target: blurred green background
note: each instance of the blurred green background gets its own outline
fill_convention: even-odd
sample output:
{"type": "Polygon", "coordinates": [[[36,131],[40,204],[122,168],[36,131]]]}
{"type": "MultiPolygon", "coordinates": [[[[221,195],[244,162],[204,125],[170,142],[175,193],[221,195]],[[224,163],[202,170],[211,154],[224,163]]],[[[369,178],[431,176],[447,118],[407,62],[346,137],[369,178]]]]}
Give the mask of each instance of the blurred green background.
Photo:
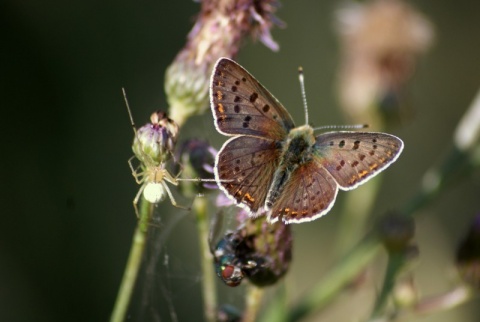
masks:
{"type": "MultiPolygon", "coordinates": [[[[125,86],[137,125],[146,123],[151,112],[167,107],[163,88],[164,72],[184,43],[200,5],[191,1],[5,1],[0,4],[1,27],[0,36],[2,151],[0,176],[2,208],[0,231],[0,321],[106,321],[109,317],[125,265],[136,220],[131,202],[138,189],[127,165],[133,136],[121,91],[125,86]]],[[[411,89],[415,117],[393,133],[404,139],[406,147],[402,157],[387,172],[373,216],[378,216],[405,203],[420,184],[420,177],[448,151],[456,124],[480,87],[480,3],[471,1],[414,1],[414,5],[434,22],[436,33],[435,47],[420,61],[411,89]]],[[[274,29],[273,35],[280,45],[280,52],[274,53],[259,43],[245,45],[237,60],[252,73],[287,107],[298,124],[304,121],[297,75],[298,65],[304,67],[311,121],[316,125],[345,123],[334,94],[336,72],[339,60],[338,42],[332,27],[333,13],[339,1],[285,1],[276,15],[287,23],[287,29],[274,29]]],[[[198,249],[194,219],[184,213],[170,235],[164,234],[164,245],[150,245],[150,255],[159,248],[157,279],[141,278],[143,289],[136,292],[131,320],[171,320],[176,313],[179,321],[198,321],[202,319],[198,249]],[[149,298],[147,307],[141,305],[143,297],[149,298]]],[[[417,222],[417,240],[421,255],[415,269],[415,279],[424,296],[447,290],[455,280],[454,253],[472,218],[480,209],[480,178],[477,174],[455,185],[423,211],[417,222]]],[[[329,215],[312,223],[294,226],[294,261],[286,282],[293,298],[298,297],[332,265],[332,241],[338,228],[340,207],[334,207],[329,215]]],[[[203,137],[219,149],[225,138],[214,131],[211,114],[189,120],[180,138],[203,137]]],[[[478,321],[480,301],[474,300],[454,310],[415,319],[419,321],[478,321]]],[[[233,290],[219,284],[223,303],[241,303],[241,288],[233,290]]],[[[167,226],[179,212],[164,201],[158,208],[167,226]]],[[[332,309],[352,308],[351,299],[345,295],[332,309]]],[[[372,286],[368,300],[358,306],[368,308],[377,290],[372,286]]],[[[310,320],[339,320],[327,312],[310,320]]],[[[361,319],[366,311],[361,314],[343,318],[351,321],[361,319]]],[[[340,193],[336,203],[341,203],[346,193],[340,193]]]]}

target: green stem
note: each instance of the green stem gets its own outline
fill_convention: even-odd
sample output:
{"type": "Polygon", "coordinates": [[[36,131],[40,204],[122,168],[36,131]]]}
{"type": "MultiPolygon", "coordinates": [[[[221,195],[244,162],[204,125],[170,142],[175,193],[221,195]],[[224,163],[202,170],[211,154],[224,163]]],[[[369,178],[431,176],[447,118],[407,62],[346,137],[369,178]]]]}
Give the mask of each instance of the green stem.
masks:
{"type": "Polygon", "coordinates": [[[140,213],[140,218],[137,223],[137,226],[135,230],[129,255],[120,287],[118,292],[117,297],[111,317],[110,322],[121,322],[125,320],[126,315],[131,299],[137,277],[141,264],[142,259],[144,252],[149,224],[153,209],[152,205],[142,198],[140,213]]]}
{"type": "Polygon", "coordinates": [[[336,236],[336,249],[335,254],[342,257],[352,246],[360,240],[365,231],[365,224],[371,214],[381,183],[382,176],[380,175],[365,186],[350,192],[345,196],[346,198],[341,214],[341,221],[339,225],[339,230],[336,236]]]}
{"type": "Polygon", "coordinates": [[[386,273],[384,279],[382,289],[378,297],[370,319],[371,321],[375,321],[375,320],[383,315],[383,310],[391,293],[394,288],[396,278],[401,269],[404,267],[405,261],[405,254],[401,253],[390,253],[389,255],[386,273]]]}
{"type": "Polygon", "coordinates": [[[315,310],[320,310],[330,303],[331,300],[342,291],[345,286],[356,277],[361,270],[365,267],[381,248],[376,235],[371,233],[364,239],[349,253],[331,270],[327,273],[321,281],[314,286],[310,292],[303,297],[301,302],[296,304],[289,313],[287,321],[297,321],[304,317],[315,310]]]}
{"type": "Polygon", "coordinates": [[[289,308],[286,304],[287,300],[286,282],[282,282],[277,288],[274,292],[274,295],[272,299],[269,299],[269,304],[265,310],[260,320],[260,321],[265,322],[285,322],[289,308]]]}
{"type": "Polygon", "coordinates": [[[465,285],[458,285],[458,286],[444,293],[432,296],[422,299],[412,307],[407,307],[402,310],[389,313],[374,320],[375,322],[384,321],[411,321],[412,317],[421,315],[423,316],[430,314],[437,313],[451,309],[461,305],[474,298],[476,294],[474,290],[465,285]]]}
{"type": "Polygon", "coordinates": [[[207,213],[207,203],[205,198],[196,198],[192,207],[197,219],[197,226],[199,238],[200,257],[203,280],[202,278],[202,289],[205,315],[206,321],[212,322],[216,322],[217,300],[217,295],[215,285],[215,281],[216,275],[214,269],[212,253],[210,253],[209,240],[209,223],[207,213]]]}
{"type": "Polygon", "coordinates": [[[261,306],[262,300],[265,290],[249,283],[247,290],[246,297],[246,305],[243,316],[242,322],[252,322],[256,321],[257,316],[261,306]]]}
{"type": "Polygon", "coordinates": [[[414,306],[414,312],[418,314],[426,314],[434,312],[444,311],[458,306],[473,298],[476,294],[473,289],[465,285],[461,285],[443,294],[438,295],[423,299],[418,303],[414,306]]]}
{"type": "Polygon", "coordinates": [[[459,178],[458,174],[464,167],[469,158],[468,154],[459,150],[453,146],[450,152],[443,162],[440,167],[431,169],[427,171],[422,180],[420,189],[414,197],[410,199],[410,201],[406,203],[401,212],[403,214],[407,216],[413,216],[414,213],[425,206],[445,188],[446,184],[449,183],[453,180],[459,178]]]}
{"type": "MultiPolygon", "coordinates": [[[[370,232],[365,239],[353,248],[351,252],[344,257],[325,277],[321,282],[317,283],[307,295],[291,310],[288,321],[296,321],[305,316],[314,310],[318,310],[326,306],[368,263],[377,253],[381,248],[381,244],[374,232],[370,232]]],[[[405,206],[402,213],[407,216],[411,216],[421,208],[425,206],[438,194],[448,186],[446,183],[451,183],[455,173],[461,168],[466,159],[466,155],[454,148],[438,170],[433,170],[429,171],[433,176],[432,182],[427,184],[423,184],[420,190],[405,206]]]]}

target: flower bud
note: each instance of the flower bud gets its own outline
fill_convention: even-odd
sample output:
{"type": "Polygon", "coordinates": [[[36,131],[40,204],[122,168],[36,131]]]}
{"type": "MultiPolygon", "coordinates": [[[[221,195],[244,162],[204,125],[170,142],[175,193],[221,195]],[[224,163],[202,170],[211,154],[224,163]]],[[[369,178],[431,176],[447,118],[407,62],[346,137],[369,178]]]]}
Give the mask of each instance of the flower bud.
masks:
{"type": "Polygon", "coordinates": [[[392,296],[394,302],[397,307],[402,308],[411,308],[414,304],[418,302],[419,295],[416,287],[412,278],[408,278],[410,279],[405,279],[398,282],[393,291],[392,296]]]}
{"type": "Polygon", "coordinates": [[[143,126],[137,130],[132,147],[133,152],[140,162],[146,165],[157,166],[167,161],[171,156],[175,145],[178,132],[178,126],[174,121],[168,118],[165,112],[157,111],[152,114],[150,118],[151,122],[143,126]]]}
{"type": "Polygon", "coordinates": [[[407,217],[396,214],[390,214],[381,219],[377,227],[380,237],[384,245],[389,252],[410,252],[410,245],[415,233],[415,224],[412,218],[407,217]]]}

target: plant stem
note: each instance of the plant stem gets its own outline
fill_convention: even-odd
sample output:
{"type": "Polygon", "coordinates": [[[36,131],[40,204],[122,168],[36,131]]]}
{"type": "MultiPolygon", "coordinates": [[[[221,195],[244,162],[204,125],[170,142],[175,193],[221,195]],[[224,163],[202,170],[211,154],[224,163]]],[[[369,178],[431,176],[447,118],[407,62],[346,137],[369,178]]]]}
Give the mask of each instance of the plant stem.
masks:
{"type": "Polygon", "coordinates": [[[414,213],[429,203],[437,194],[443,190],[448,183],[460,177],[459,172],[464,169],[469,160],[468,154],[459,150],[453,146],[448,155],[444,160],[440,167],[431,169],[427,171],[422,180],[420,189],[404,206],[401,213],[407,216],[413,216],[414,213]]]}
{"type": "Polygon", "coordinates": [[[286,290],[285,280],[281,285],[280,284],[274,292],[273,298],[269,299],[269,304],[265,310],[262,316],[259,320],[263,322],[285,322],[287,317],[287,312],[290,310],[286,304],[287,291],[286,290]]]}
{"type": "Polygon", "coordinates": [[[447,310],[453,308],[462,304],[473,297],[475,293],[473,289],[465,285],[461,285],[443,294],[438,295],[423,299],[418,303],[414,306],[414,312],[418,314],[425,314],[447,310]]]}
{"type": "MultiPolygon", "coordinates": [[[[305,316],[314,310],[318,310],[326,306],[343,288],[352,279],[362,270],[381,248],[381,244],[373,230],[368,234],[364,240],[354,247],[350,253],[345,255],[343,259],[326,275],[323,280],[315,285],[310,292],[291,311],[287,321],[296,321],[305,316]]],[[[406,216],[411,216],[420,209],[428,204],[433,198],[447,187],[455,173],[464,165],[466,155],[454,148],[438,170],[431,170],[428,172],[434,174],[434,179],[432,183],[424,184],[417,194],[413,196],[403,209],[402,213],[406,216]]],[[[429,181],[424,179],[424,182],[429,181]]]]}
{"type": "Polygon", "coordinates": [[[382,285],[382,289],[378,297],[371,315],[370,321],[374,321],[378,318],[382,316],[384,308],[391,293],[395,286],[395,282],[399,272],[404,266],[405,262],[405,255],[402,253],[390,253],[389,255],[386,273],[384,279],[384,281],[382,285]]]}
{"type": "Polygon", "coordinates": [[[122,280],[112,314],[110,321],[113,322],[121,322],[125,320],[126,315],[131,299],[137,277],[141,264],[146,242],[146,238],[148,230],[150,219],[152,215],[153,209],[152,205],[142,198],[140,212],[140,217],[137,223],[137,226],[135,230],[129,255],[122,280]]]}
{"type": "Polygon", "coordinates": [[[264,293],[264,289],[251,284],[249,284],[247,288],[246,297],[246,305],[243,316],[242,322],[252,322],[256,321],[257,316],[261,306],[262,300],[264,293]]]}
{"type": "Polygon", "coordinates": [[[214,269],[212,253],[210,253],[209,240],[209,223],[207,213],[207,203],[205,198],[196,198],[192,207],[197,219],[197,226],[199,238],[200,256],[202,275],[202,289],[205,315],[206,321],[212,322],[216,322],[217,300],[217,295],[215,285],[215,279],[216,275],[214,269]]]}
{"type": "Polygon", "coordinates": [[[371,214],[382,180],[383,175],[380,175],[366,185],[356,190],[349,192],[345,197],[346,199],[341,212],[341,220],[338,233],[336,235],[335,254],[340,258],[354,245],[360,240],[365,231],[365,225],[371,214]]]}
{"type": "Polygon", "coordinates": [[[289,313],[287,321],[297,321],[304,317],[315,310],[318,310],[326,306],[338,293],[342,291],[345,286],[365,267],[381,248],[381,246],[377,239],[376,234],[370,233],[367,237],[360,242],[351,252],[345,255],[343,259],[328,272],[321,281],[314,286],[310,292],[303,297],[301,302],[296,304],[289,313]]]}

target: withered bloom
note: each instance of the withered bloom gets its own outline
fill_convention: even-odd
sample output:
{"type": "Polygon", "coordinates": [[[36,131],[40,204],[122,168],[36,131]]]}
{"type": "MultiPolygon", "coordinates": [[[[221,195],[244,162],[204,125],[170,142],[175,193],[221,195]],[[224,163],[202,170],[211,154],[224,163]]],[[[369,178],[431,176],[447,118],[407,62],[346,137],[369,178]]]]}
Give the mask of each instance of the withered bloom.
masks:
{"type": "Polygon", "coordinates": [[[278,46],[272,38],[270,32],[273,25],[278,25],[282,23],[274,16],[278,3],[273,0],[204,0],[201,7],[201,11],[193,28],[189,33],[187,43],[166,71],[165,88],[170,109],[170,114],[181,126],[189,116],[205,112],[209,108],[208,93],[208,85],[212,68],[219,57],[235,58],[246,36],[250,35],[259,39],[268,47],[274,51],[278,50],[278,46]]]}
{"type": "Polygon", "coordinates": [[[397,117],[405,112],[401,109],[405,105],[404,94],[406,85],[414,72],[418,57],[430,47],[433,39],[433,27],[427,19],[408,4],[401,0],[372,0],[363,4],[351,3],[337,12],[337,25],[341,43],[342,58],[339,76],[339,98],[345,113],[358,123],[381,124],[384,118],[397,117]]]}

